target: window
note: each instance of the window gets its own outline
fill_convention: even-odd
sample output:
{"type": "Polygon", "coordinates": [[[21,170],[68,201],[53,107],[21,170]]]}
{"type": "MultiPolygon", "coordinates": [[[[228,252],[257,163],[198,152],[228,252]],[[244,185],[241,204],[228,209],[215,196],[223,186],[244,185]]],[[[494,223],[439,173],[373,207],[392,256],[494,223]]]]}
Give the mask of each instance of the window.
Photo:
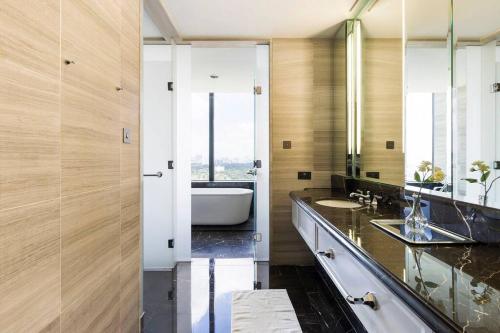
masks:
{"type": "Polygon", "coordinates": [[[253,167],[254,151],[254,125],[253,94],[243,93],[220,93],[214,95],[215,99],[214,108],[214,180],[252,180],[254,176],[247,174],[247,171],[253,167]]]}
{"type": "Polygon", "coordinates": [[[192,145],[191,150],[192,154],[191,158],[192,180],[205,181],[209,181],[209,99],[209,94],[201,93],[192,93],[192,145]]]}
{"type": "Polygon", "coordinates": [[[192,100],[192,180],[199,181],[230,181],[253,180],[253,176],[246,173],[253,167],[254,145],[254,96],[250,93],[192,93],[192,100]]]}

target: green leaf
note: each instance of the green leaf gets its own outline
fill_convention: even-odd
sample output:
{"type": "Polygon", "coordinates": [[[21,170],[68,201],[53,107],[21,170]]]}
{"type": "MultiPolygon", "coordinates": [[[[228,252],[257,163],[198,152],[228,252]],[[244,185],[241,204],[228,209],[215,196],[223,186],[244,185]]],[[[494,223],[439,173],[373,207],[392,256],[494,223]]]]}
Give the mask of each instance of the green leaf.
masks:
{"type": "Polygon", "coordinates": [[[461,180],[464,180],[470,183],[477,183],[478,181],[477,179],[471,178],[464,178],[461,180]]]}
{"type": "Polygon", "coordinates": [[[421,178],[419,173],[417,172],[419,171],[415,171],[414,176],[415,181],[420,182],[421,182],[421,178]]]}
{"type": "Polygon", "coordinates": [[[484,174],[482,174],[481,178],[481,182],[485,182],[488,178],[490,174],[490,171],[485,172],[484,174]]]}
{"type": "Polygon", "coordinates": [[[427,288],[431,288],[433,289],[438,287],[439,285],[436,283],[429,281],[425,281],[424,284],[427,288]]]}

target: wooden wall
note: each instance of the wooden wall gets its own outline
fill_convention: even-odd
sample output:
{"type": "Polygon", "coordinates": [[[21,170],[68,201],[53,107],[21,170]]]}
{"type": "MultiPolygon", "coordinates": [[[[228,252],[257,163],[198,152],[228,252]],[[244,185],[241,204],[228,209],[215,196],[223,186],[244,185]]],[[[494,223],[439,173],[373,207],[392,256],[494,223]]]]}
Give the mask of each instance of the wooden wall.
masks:
{"type": "Polygon", "coordinates": [[[139,122],[140,64],[140,0],[109,1],[5,0],[0,13],[2,28],[0,44],[0,189],[0,331],[12,332],[139,332],[140,231],[139,122]],[[132,128],[132,145],[121,144],[122,127],[132,128]],[[64,63],[65,58],[75,62],[68,65],[64,63]]]}
{"type": "Polygon", "coordinates": [[[401,186],[404,182],[403,127],[402,94],[403,94],[402,77],[402,39],[365,39],[364,43],[363,62],[363,111],[362,132],[361,175],[364,178],[367,171],[380,171],[380,181],[387,183],[401,186]],[[395,141],[395,150],[386,149],[386,141],[395,141]]]}
{"type": "Polygon", "coordinates": [[[309,187],[330,187],[330,177],[334,170],[335,156],[332,154],[335,134],[334,127],[336,120],[333,113],[333,88],[332,41],[325,39],[273,39],[271,45],[271,220],[271,264],[312,264],[312,256],[297,232],[291,223],[291,202],[289,191],[300,190],[309,187]],[[297,171],[312,171],[312,180],[297,180],[297,171]],[[283,149],[282,144],[284,140],[292,141],[292,149],[283,149]]]}

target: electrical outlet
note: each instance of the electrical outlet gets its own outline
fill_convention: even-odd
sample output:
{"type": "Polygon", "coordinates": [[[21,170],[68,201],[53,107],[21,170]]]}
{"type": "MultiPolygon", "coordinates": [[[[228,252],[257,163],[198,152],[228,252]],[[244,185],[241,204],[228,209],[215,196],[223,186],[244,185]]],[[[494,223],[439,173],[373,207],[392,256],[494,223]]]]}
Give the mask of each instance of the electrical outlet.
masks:
{"type": "Polygon", "coordinates": [[[311,180],[312,174],[311,172],[305,171],[299,171],[298,174],[298,179],[301,180],[311,180]]]}

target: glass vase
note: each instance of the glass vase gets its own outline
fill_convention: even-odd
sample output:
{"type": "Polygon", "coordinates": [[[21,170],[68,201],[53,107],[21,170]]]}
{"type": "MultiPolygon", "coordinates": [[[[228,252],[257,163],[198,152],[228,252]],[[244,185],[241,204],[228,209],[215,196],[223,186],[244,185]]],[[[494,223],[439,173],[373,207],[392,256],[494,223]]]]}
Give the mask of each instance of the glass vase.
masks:
{"type": "Polygon", "coordinates": [[[424,232],[424,230],[428,225],[428,219],[424,214],[422,210],[421,203],[421,196],[415,192],[412,196],[413,198],[413,204],[412,209],[409,215],[405,219],[405,224],[414,232],[424,232]]]}

